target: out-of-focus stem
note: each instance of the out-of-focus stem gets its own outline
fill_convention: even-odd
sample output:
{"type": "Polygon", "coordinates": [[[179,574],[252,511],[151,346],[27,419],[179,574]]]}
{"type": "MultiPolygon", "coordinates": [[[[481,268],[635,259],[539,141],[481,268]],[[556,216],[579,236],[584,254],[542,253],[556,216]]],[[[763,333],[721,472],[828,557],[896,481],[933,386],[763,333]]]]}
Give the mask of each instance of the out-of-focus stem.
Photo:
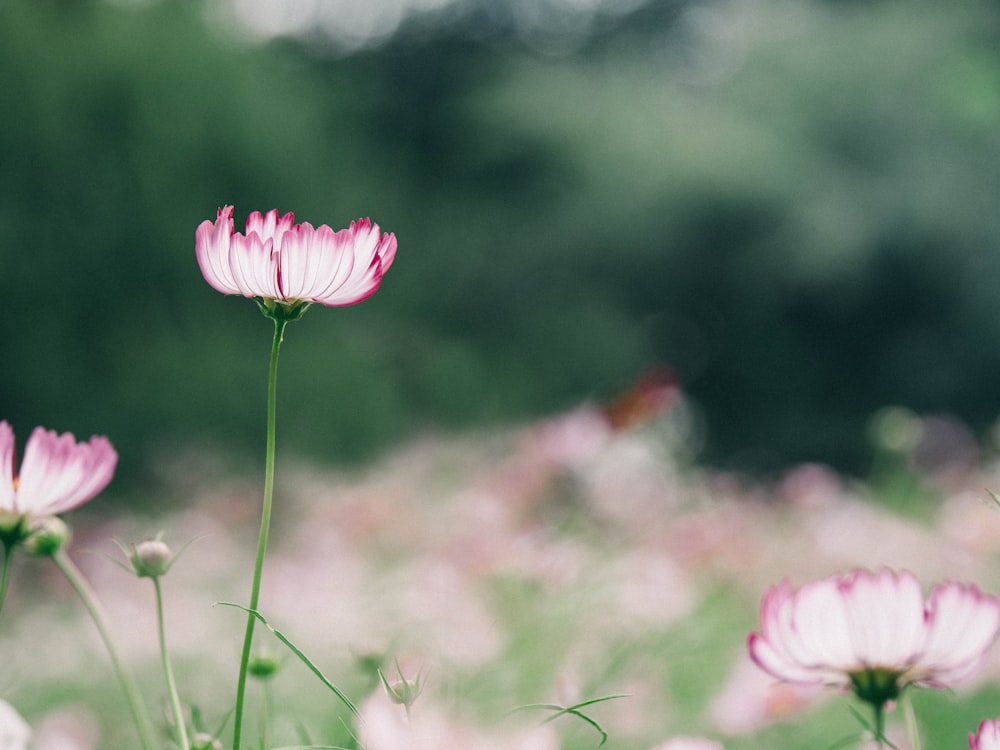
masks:
{"type": "Polygon", "coordinates": [[[154,750],[156,746],[152,726],[134,679],[119,655],[107,626],[105,617],[96,595],[83,575],[66,553],[65,549],[61,549],[52,558],[57,567],[76,592],[90,615],[107,649],[113,666],[119,678],[135,722],[143,750],[154,750]]]}
{"type": "Polygon", "coordinates": [[[174,720],[178,733],[178,737],[182,750],[190,750],[190,743],[188,737],[186,723],[183,713],[173,673],[168,656],[165,633],[162,595],[159,577],[154,576],[152,579],[154,586],[156,602],[158,633],[162,663],[167,684],[174,720]]]}
{"type": "MultiPolygon", "coordinates": [[[[283,331],[287,321],[275,318],[275,327],[270,360],[267,399],[267,426],[264,492],[260,527],[252,586],[249,606],[249,610],[257,610],[263,568],[268,537],[273,495],[275,455],[275,434],[278,357],[283,336],[283,331]]],[[[248,614],[240,665],[234,714],[234,729],[233,750],[240,750],[248,666],[250,658],[255,621],[253,614],[248,614]]]]}

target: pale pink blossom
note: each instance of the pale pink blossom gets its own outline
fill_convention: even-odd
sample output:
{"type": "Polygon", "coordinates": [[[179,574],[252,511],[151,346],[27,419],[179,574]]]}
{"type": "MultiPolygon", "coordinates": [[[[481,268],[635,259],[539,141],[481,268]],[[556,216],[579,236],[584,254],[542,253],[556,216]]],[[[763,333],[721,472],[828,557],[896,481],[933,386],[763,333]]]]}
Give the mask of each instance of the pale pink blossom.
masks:
{"type": "Polygon", "coordinates": [[[896,698],[901,690],[911,684],[941,688],[950,687],[974,673],[1000,632],[1000,601],[969,584],[947,582],[936,585],[925,601],[919,581],[910,573],[882,569],[876,572],[856,570],[811,583],[795,590],[786,579],[766,593],[761,606],[761,632],[749,635],[749,654],[759,666],[778,679],[801,684],[819,684],[853,689],[860,698],[878,705],[896,698]]]}
{"type": "Polygon", "coordinates": [[[286,305],[314,302],[329,306],[339,306],[355,304],[374,294],[394,259],[397,245],[395,235],[390,233],[382,234],[378,225],[366,218],[352,222],[349,228],[335,231],[325,224],[315,228],[309,223],[295,224],[292,212],[279,216],[276,208],[264,214],[252,212],[247,219],[245,234],[233,231],[233,206],[219,208],[216,222],[204,221],[196,230],[196,256],[205,280],[221,293],[276,301],[286,305]]]}
{"type": "Polygon", "coordinates": [[[970,750],[1000,750],[1000,718],[989,720],[983,720],[980,724],[976,733],[969,733],[969,742],[970,750]]]}
{"type": "Polygon", "coordinates": [[[461,750],[557,750],[560,744],[553,728],[547,725],[527,726],[509,724],[491,730],[445,713],[439,705],[419,703],[408,717],[404,708],[392,702],[383,691],[377,691],[362,704],[359,736],[362,746],[370,750],[439,750],[443,748],[461,750]]]}
{"type": "Polygon", "coordinates": [[[0,510],[19,515],[31,514],[40,516],[60,514],[73,509],[93,498],[107,486],[113,476],[118,456],[109,440],[102,436],[92,436],[89,441],[77,443],[72,433],[59,434],[37,426],[28,439],[19,473],[15,475],[15,444],[13,428],[5,421],[0,421],[0,510]]]}
{"type": "Polygon", "coordinates": [[[746,654],[740,657],[725,684],[709,703],[707,715],[715,728],[727,734],[737,734],[750,732],[777,721],[788,721],[829,695],[819,686],[777,682],[754,664],[746,654]]]}

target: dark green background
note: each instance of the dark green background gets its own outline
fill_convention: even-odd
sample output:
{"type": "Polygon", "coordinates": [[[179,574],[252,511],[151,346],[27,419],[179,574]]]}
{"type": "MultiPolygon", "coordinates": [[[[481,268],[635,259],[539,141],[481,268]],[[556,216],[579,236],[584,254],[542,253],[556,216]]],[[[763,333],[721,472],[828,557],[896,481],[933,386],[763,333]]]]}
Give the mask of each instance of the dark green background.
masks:
{"type": "Polygon", "coordinates": [[[124,480],[154,477],[160,457],[191,449],[260,458],[270,326],[249,300],[219,296],[202,280],[194,256],[194,228],[224,203],[235,203],[238,227],[250,210],[276,208],[337,228],[366,215],[399,236],[398,259],[377,295],[357,308],[315,309],[287,331],[280,376],[280,449],[329,463],[366,458],[422,429],[504,424],[607,397],[627,387],[644,369],[666,363],[677,371],[704,427],[703,461],[765,472],[801,459],[863,472],[870,457],[864,425],[885,404],[953,414],[984,435],[1000,410],[1000,211],[1000,11],[994,2],[685,2],[651,0],[625,15],[598,13],[588,35],[562,35],[558,13],[545,32],[524,33],[495,1],[459,14],[415,18],[381,46],[340,54],[320,40],[253,42],[221,27],[199,2],[112,3],[33,0],[0,3],[0,409],[23,440],[33,426],[109,435],[121,454],[124,480]]]}

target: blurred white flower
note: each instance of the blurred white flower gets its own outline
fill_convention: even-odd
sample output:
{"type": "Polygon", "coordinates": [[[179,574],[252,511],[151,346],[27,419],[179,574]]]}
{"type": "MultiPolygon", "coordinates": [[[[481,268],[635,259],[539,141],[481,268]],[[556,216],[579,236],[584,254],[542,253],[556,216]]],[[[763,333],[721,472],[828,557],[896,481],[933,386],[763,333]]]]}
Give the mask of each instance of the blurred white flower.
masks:
{"type": "Polygon", "coordinates": [[[559,742],[551,727],[510,727],[505,731],[491,732],[447,715],[435,705],[421,703],[408,720],[403,707],[394,703],[381,691],[377,691],[361,707],[360,739],[366,750],[439,750],[443,748],[460,748],[466,750],[557,750],[559,742]]]}
{"type": "Polygon", "coordinates": [[[10,704],[0,699],[0,750],[27,750],[31,735],[31,730],[28,724],[10,704]]]}
{"type": "Polygon", "coordinates": [[[656,746],[651,750],[724,750],[722,744],[718,742],[704,738],[690,737],[677,737],[656,746]]]}

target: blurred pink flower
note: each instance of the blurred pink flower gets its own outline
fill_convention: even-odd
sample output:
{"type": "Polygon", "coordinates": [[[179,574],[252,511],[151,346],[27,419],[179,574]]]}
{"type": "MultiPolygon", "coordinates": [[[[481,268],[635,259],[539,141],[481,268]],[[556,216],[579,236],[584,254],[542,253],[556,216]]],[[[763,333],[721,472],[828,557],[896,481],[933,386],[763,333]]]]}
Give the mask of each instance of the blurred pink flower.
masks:
{"type": "Polygon", "coordinates": [[[28,439],[18,476],[14,474],[15,452],[14,431],[6,421],[0,421],[0,511],[7,511],[16,515],[31,514],[40,516],[60,514],[76,508],[94,497],[107,486],[113,476],[118,457],[108,438],[94,435],[88,442],[77,443],[72,433],[59,434],[37,426],[28,439]]]}
{"type": "Polygon", "coordinates": [[[834,576],[793,589],[787,579],[767,592],[761,606],[761,632],[749,635],[749,655],[763,669],[780,680],[806,684],[821,684],[851,689],[862,699],[878,706],[896,698],[902,689],[911,684],[940,688],[950,687],[976,671],[1000,631],[1000,601],[969,584],[947,582],[936,585],[925,602],[919,581],[910,573],[884,569],[874,572],[859,570],[834,576]]]}
{"type": "Polygon", "coordinates": [[[747,654],[742,654],[722,689],[713,697],[708,706],[708,716],[716,729],[727,734],[736,734],[754,731],[772,722],[779,721],[788,721],[827,696],[821,686],[776,682],[756,665],[747,654]]]}
{"type": "Polygon", "coordinates": [[[1000,750],[1000,718],[989,720],[983,720],[980,724],[976,733],[969,733],[969,739],[970,750],[1000,750]]]}
{"type": "Polygon", "coordinates": [[[396,239],[394,233],[380,234],[379,226],[366,218],[351,223],[350,227],[336,232],[326,225],[315,228],[309,223],[294,224],[294,216],[291,212],[279,217],[276,208],[264,214],[252,212],[247,219],[245,234],[233,231],[233,206],[219,208],[216,222],[204,221],[196,230],[196,257],[206,281],[219,292],[276,301],[290,306],[314,302],[329,306],[340,306],[358,303],[375,293],[395,257],[396,239]]]}

